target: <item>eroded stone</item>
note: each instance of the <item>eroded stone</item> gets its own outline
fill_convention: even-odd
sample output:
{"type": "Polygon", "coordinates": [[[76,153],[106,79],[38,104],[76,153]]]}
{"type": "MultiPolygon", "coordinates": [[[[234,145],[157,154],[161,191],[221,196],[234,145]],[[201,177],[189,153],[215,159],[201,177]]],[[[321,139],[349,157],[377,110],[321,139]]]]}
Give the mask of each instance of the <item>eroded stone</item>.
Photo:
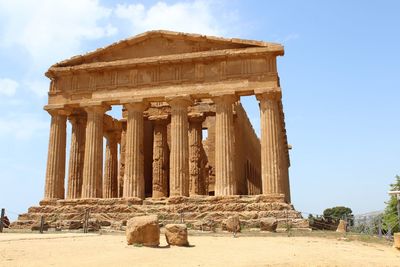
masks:
{"type": "Polygon", "coordinates": [[[224,221],[223,224],[224,228],[228,231],[231,232],[236,233],[241,231],[239,215],[236,214],[236,215],[231,216],[224,221]]]}
{"type": "Polygon", "coordinates": [[[265,218],[261,218],[260,221],[260,230],[264,231],[275,232],[277,228],[278,224],[278,221],[273,217],[267,217],[265,218]]]}
{"type": "Polygon", "coordinates": [[[127,241],[128,245],[136,244],[140,244],[146,246],[158,246],[160,242],[160,230],[157,215],[151,215],[147,216],[133,217],[127,221],[126,234],[127,241]]]}
{"type": "Polygon", "coordinates": [[[188,239],[188,235],[187,226],[184,224],[167,224],[165,227],[165,232],[166,240],[169,245],[182,246],[188,246],[189,244],[188,239]]]}

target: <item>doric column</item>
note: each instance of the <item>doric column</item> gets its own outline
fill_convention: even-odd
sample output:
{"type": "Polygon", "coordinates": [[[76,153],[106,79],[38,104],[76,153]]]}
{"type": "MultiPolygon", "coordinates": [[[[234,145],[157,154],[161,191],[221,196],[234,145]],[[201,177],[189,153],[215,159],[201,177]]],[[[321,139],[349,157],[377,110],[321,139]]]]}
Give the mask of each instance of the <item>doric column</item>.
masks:
{"type": "Polygon", "coordinates": [[[105,136],[107,141],[106,144],[105,157],[105,161],[103,181],[103,198],[118,198],[118,142],[120,131],[106,131],[105,136]]]}
{"type": "Polygon", "coordinates": [[[235,173],[234,160],[235,158],[234,153],[234,138],[233,115],[233,103],[237,101],[237,97],[233,95],[224,95],[215,97],[213,99],[216,105],[215,134],[215,170],[216,174],[215,189],[215,195],[235,195],[237,192],[236,178],[235,173]]]}
{"type": "Polygon", "coordinates": [[[281,141],[281,126],[279,110],[279,102],[281,98],[281,91],[273,91],[271,92],[267,92],[257,95],[257,98],[260,102],[261,137],[261,159],[262,181],[262,194],[275,193],[283,193],[282,182],[282,161],[281,152],[282,154],[281,141]]]}
{"type": "Polygon", "coordinates": [[[103,106],[91,106],[85,108],[87,115],[87,123],[85,136],[85,149],[84,162],[83,175],[82,198],[102,198],[102,176],[103,154],[103,120],[104,114],[107,108],[103,106]]]}
{"type": "Polygon", "coordinates": [[[44,199],[63,199],[64,197],[65,164],[66,140],[66,121],[67,117],[65,112],[61,110],[48,110],[51,116],[51,121],[49,141],[48,152],[46,175],[45,186],[45,190],[44,199]]]}
{"type": "Polygon", "coordinates": [[[125,104],[128,114],[127,122],[126,141],[125,164],[124,184],[123,193],[123,197],[136,197],[144,199],[145,195],[144,178],[144,165],[143,136],[143,112],[148,105],[144,102],[137,102],[133,103],[125,104]]]}
{"type": "Polygon", "coordinates": [[[70,146],[69,161],[68,188],[67,191],[67,199],[76,199],[81,197],[82,190],[83,174],[84,161],[85,141],[86,115],[87,114],[74,114],[68,117],[72,127],[70,146]]]}
{"type": "Polygon", "coordinates": [[[279,101],[280,120],[281,126],[281,137],[280,141],[281,153],[282,162],[281,167],[281,176],[283,188],[282,190],[285,195],[285,199],[287,203],[291,203],[290,191],[289,170],[288,171],[289,165],[289,147],[287,141],[287,137],[285,123],[285,118],[281,101],[279,101]]]}
{"type": "Polygon", "coordinates": [[[204,120],[203,114],[192,114],[189,118],[189,183],[189,195],[205,195],[205,185],[202,173],[202,123],[204,120]]]}
{"type": "Polygon", "coordinates": [[[152,198],[167,197],[168,195],[168,185],[169,163],[169,150],[167,140],[167,132],[168,116],[167,115],[163,116],[152,116],[148,119],[153,121],[153,150],[152,175],[153,179],[152,190],[152,198]]]}
{"type": "Polygon", "coordinates": [[[188,106],[192,103],[189,97],[179,97],[171,99],[168,103],[171,105],[171,137],[170,160],[170,196],[189,196],[189,166],[188,156],[189,152],[188,141],[188,118],[187,114],[188,106]]]}
{"type": "Polygon", "coordinates": [[[124,174],[125,172],[125,163],[126,143],[126,124],[127,124],[125,119],[122,119],[121,122],[122,130],[121,128],[120,145],[120,152],[119,165],[118,184],[118,197],[123,197],[124,174]]]}

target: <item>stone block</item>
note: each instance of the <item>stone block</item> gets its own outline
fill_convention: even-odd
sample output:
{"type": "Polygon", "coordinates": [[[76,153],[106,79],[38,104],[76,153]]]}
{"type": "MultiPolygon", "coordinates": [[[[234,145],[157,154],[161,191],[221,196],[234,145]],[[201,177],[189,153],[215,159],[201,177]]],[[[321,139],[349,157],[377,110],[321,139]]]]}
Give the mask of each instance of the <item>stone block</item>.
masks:
{"type": "Polygon", "coordinates": [[[193,225],[193,229],[197,230],[206,231],[215,231],[215,230],[217,223],[215,221],[211,220],[198,220],[200,221],[196,221],[193,225]]]}
{"type": "Polygon", "coordinates": [[[187,226],[184,224],[167,224],[165,227],[165,232],[166,240],[169,245],[182,246],[188,246],[189,244],[188,239],[188,235],[187,226]]]}
{"type": "MultiPolygon", "coordinates": [[[[123,222],[121,221],[113,221],[111,224],[110,229],[112,230],[121,231],[123,228],[123,222]]],[[[125,224],[126,226],[126,223],[125,224]]]]}
{"type": "Polygon", "coordinates": [[[264,218],[261,218],[260,221],[260,230],[263,231],[276,232],[277,227],[278,225],[278,221],[273,217],[268,217],[264,218]]]}
{"type": "Polygon", "coordinates": [[[310,227],[309,222],[308,220],[304,219],[293,219],[291,222],[291,226],[294,228],[308,228],[310,227]]]}
{"type": "Polygon", "coordinates": [[[106,227],[111,226],[111,222],[106,220],[103,220],[99,222],[100,226],[101,226],[104,227],[102,226],[106,227]]]}
{"type": "Polygon", "coordinates": [[[158,246],[160,242],[159,243],[160,235],[160,230],[157,215],[151,215],[147,216],[133,217],[127,221],[126,234],[127,241],[128,245],[136,244],[140,244],[146,246],[158,246]]]}
{"type": "Polygon", "coordinates": [[[394,247],[398,249],[400,249],[400,233],[394,233],[394,247]]]}
{"type": "Polygon", "coordinates": [[[100,222],[96,219],[89,219],[88,222],[88,231],[91,232],[99,231],[101,227],[100,222]]]}
{"type": "Polygon", "coordinates": [[[235,233],[240,232],[240,224],[239,215],[235,215],[228,217],[223,223],[223,228],[230,232],[231,232],[235,233]]]}
{"type": "MultiPolygon", "coordinates": [[[[38,223],[36,223],[31,226],[31,231],[39,231],[40,229],[40,222],[38,223]]],[[[43,227],[43,231],[48,231],[49,228],[49,224],[48,223],[44,223],[43,227]]]]}
{"type": "Polygon", "coordinates": [[[347,230],[347,222],[344,220],[340,220],[336,232],[345,233],[347,230]]]}

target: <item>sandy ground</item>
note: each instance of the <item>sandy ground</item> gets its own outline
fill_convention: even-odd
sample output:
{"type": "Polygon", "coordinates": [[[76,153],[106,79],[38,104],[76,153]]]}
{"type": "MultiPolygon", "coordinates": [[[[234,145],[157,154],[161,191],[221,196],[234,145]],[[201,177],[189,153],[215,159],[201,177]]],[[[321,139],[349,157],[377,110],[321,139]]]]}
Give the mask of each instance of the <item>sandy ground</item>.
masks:
{"type": "Polygon", "coordinates": [[[161,236],[160,248],[154,248],[127,246],[124,235],[70,234],[30,234],[2,233],[0,237],[0,266],[70,266],[119,266],[221,266],[225,267],[246,266],[400,266],[400,251],[385,245],[355,241],[345,241],[316,237],[297,237],[275,236],[264,237],[240,236],[236,238],[229,236],[189,236],[191,247],[166,247],[165,237],[161,236]]]}

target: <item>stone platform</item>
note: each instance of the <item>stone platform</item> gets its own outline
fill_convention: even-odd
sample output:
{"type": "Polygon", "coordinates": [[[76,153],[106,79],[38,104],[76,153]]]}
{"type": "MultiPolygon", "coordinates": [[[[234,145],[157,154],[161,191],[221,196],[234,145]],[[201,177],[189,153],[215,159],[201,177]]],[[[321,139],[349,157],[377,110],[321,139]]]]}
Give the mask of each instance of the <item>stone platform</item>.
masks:
{"type": "Polygon", "coordinates": [[[105,199],[85,199],[41,201],[40,205],[29,208],[28,213],[19,215],[18,220],[12,223],[11,227],[15,229],[28,229],[39,222],[42,214],[50,228],[59,228],[67,230],[82,228],[85,211],[90,210],[90,220],[96,222],[103,228],[111,228],[117,230],[123,230],[127,220],[132,217],[142,215],[157,214],[161,224],[174,223],[183,220],[191,229],[210,230],[223,227],[223,221],[230,216],[238,214],[243,228],[257,228],[262,217],[275,217],[278,221],[278,228],[296,228],[309,229],[308,221],[302,218],[301,214],[294,210],[293,206],[284,202],[284,195],[275,195],[227,196],[196,196],[190,197],[148,198],[144,200],[136,198],[123,199],[119,198],[105,199]]]}

